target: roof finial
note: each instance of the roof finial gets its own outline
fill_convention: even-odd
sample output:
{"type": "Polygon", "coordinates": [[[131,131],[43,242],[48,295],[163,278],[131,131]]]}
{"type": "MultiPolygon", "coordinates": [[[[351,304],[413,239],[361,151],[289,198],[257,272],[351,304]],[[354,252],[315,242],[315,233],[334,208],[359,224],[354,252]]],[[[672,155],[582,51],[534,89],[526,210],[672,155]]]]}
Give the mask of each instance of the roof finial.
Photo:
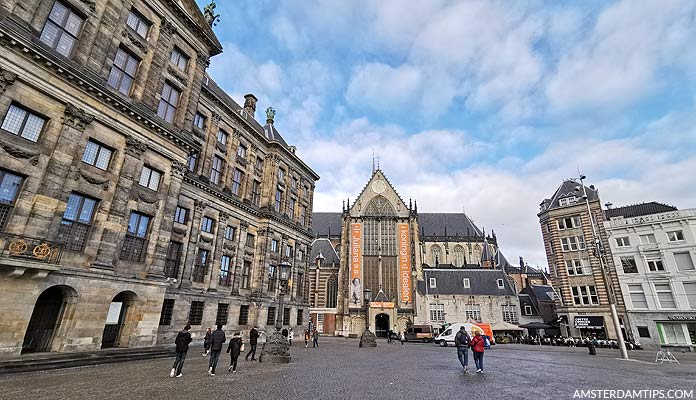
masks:
{"type": "Polygon", "coordinates": [[[220,19],[220,14],[215,14],[216,5],[214,0],[212,0],[208,5],[204,6],[203,16],[206,21],[210,27],[216,26],[220,19]]]}
{"type": "Polygon", "coordinates": [[[372,148],[372,174],[374,174],[375,170],[375,155],[374,148],[372,148]]]}
{"type": "Polygon", "coordinates": [[[274,122],[274,118],[276,114],[276,110],[273,108],[269,106],[266,110],[267,120],[265,121],[269,124],[273,124],[274,122]]]}

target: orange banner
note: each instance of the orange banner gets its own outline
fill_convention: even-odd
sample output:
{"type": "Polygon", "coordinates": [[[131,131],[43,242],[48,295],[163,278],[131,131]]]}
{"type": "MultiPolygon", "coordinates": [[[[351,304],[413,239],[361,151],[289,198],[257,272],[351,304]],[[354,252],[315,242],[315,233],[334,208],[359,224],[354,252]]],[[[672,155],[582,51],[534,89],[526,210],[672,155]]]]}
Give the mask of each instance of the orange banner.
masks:
{"type": "Polygon", "coordinates": [[[361,268],[362,224],[358,223],[351,223],[350,244],[350,268],[351,272],[350,295],[350,303],[352,307],[360,307],[362,304],[362,293],[361,268]]]}
{"type": "Polygon", "coordinates": [[[398,226],[399,260],[399,283],[402,303],[410,302],[412,301],[411,278],[411,256],[410,245],[409,224],[405,223],[400,223],[398,226]]]}

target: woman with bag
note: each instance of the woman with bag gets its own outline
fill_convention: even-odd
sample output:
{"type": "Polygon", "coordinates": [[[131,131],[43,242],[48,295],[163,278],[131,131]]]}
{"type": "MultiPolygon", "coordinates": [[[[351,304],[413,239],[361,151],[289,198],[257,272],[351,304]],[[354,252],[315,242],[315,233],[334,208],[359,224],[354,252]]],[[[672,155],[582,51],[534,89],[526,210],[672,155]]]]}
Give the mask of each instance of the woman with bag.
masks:
{"type": "Polygon", "coordinates": [[[239,332],[237,332],[230,341],[228,345],[227,351],[230,355],[231,359],[229,368],[228,369],[228,373],[231,369],[232,373],[236,372],[237,362],[239,356],[244,350],[244,345],[241,337],[239,332]]]}
{"type": "Polygon", "coordinates": [[[474,359],[475,365],[477,369],[476,373],[483,374],[483,358],[485,343],[485,339],[481,335],[480,331],[477,330],[475,333],[475,337],[470,341],[470,346],[472,350],[474,359]]]}

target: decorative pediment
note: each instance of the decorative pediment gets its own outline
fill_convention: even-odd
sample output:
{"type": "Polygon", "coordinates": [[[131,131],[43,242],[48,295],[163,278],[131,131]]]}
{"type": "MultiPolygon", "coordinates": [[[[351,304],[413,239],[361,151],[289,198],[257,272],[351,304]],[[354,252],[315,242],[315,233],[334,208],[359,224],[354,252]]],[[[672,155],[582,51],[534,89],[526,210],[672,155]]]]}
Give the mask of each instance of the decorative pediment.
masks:
{"type": "Polygon", "coordinates": [[[358,217],[364,216],[377,217],[409,217],[409,208],[403,201],[394,188],[384,175],[381,170],[376,170],[369,181],[353,204],[351,205],[350,212],[351,216],[358,217]]]}

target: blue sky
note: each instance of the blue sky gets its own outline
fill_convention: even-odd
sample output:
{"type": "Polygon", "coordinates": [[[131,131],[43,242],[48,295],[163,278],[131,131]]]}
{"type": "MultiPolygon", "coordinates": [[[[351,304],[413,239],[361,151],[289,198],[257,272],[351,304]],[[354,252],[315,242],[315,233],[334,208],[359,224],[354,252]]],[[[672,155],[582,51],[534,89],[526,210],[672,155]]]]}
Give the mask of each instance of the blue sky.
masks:
{"type": "Polygon", "coordinates": [[[259,97],[257,119],[264,120],[263,110],[270,105],[277,109],[276,126],[288,143],[298,146],[298,154],[321,175],[315,196],[315,211],[340,211],[342,198],[355,198],[370,176],[373,148],[380,156],[381,167],[404,199],[417,198],[420,211],[466,211],[480,227],[495,230],[504,253],[513,261],[522,255],[532,264],[546,265],[537,216],[539,202],[552,194],[564,178],[576,176],[579,167],[599,189],[602,201],[622,205],[655,200],[686,208],[696,207],[696,94],[696,1],[512,1],[384,0],[237,0],[219,2],[220,23],[214,28],[225,51],[212,59],[209,74],[240,103],[247,92],[259,97]]]}

